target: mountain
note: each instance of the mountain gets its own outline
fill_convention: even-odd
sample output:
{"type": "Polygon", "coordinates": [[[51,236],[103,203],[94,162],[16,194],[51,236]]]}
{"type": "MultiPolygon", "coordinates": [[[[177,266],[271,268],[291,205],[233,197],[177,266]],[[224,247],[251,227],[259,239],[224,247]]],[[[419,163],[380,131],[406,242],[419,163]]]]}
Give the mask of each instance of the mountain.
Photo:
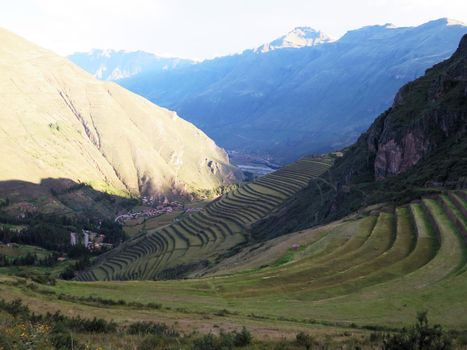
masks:
{"type": "Polygon", "coordinates": [[[54,54],[2,29],[0,33],[0,70],[2,78],[0,85],[0,143],[2,151],[2,161],[0,165],[0,181],[19,180],[38,184],[45,179],[67,179],[76,183],[90,184],[96,189],[108,192],[139,196],[144,194],[153,197],[184,195],[196,191],[208,191],[235,180],[236,170],[230,165],[227,154],[202,132],[174,112],[160,107],[114,83],[99,81],[66,59],[54,54]]]}
{"type": "Polygon", "coordinates": [[[77,52],[67,57],[73,62],[95,76],[96,78],[104,80],[117,80],[130,77],[141,72],[152,72],[163,71],[190,65],[195,62],[187,59],[175,58],[169,58],[158,56],[154,54],[142,51],[123,51],[94,49],[88,52],[77,52]]]}
{"type": "Polygon", "coordinates": [[[403,86],[397,94],[391,107],[379,116],[362,136],[348,148],[323,177],[319,186],[313,182],[288,203],[280,213],[260,223],[252,230],[255,237],[269,237],[340,218],[360,208],[382,202],[403,204],[431,193],[439,193],[448,189],[467,188],[467,35],[464,35],[456,51],[451,58],[428,69],[425,75],[403,86]]]}
{"type": "MultiPolygon", "coordinates": [[[[175,110],[199,127],[223,147],[232,150],[271,155],[277,161],[287,162],[305,154],[324,152],[349,145],[369,126],[374,117],[390,106],[394,95],[401,86],[423,74],[426,69],[451,55],[463,34],[467,33],[467,26],[447,19],[440,19],[415,27],[397,28],[390,24],[366,27],[349,32],[337,41],[291,49],[283,48],[266,52],[247,50],[241,54],[223,57],[164,72],[142,72],[128,79],[119,80],[120,84],[154,102],[175,110]]],[[[284,46],[282,38],[277,46],[284,46]]]]}
{"type": "MultiPolygon", "coordinates": [[[[351,146],[343,152],[321,157],[307,157],[223,195],[198,212],[184,217],[159,229],[143,232],[101,257],[92,268],[77,277],[82,280],[164,279],[199,276],[220,264],[219,272],[240,266],[250,254],[261,262],[259,268],[266,267],[260,253],[267,255],[262,245],[279,236],[299,231],[298,235],[308,228],[340,219],[351,214],[357,219],[370,218],[376,226],[383,223],[388,250],[394,242],[394,236],[404,234],[403,224],[396,220],[394,207],[400,206],[395,212],[407,211],[407,204],[420,205],[419,201],[432,205],[433,221],[447,214],[454,225],[447,230],[459,248],[465,244],[455,236],[467,235],[465,217],[465,191],[452,192],[454,202],[449,202],[447,189],[467,188],[467,34],[452,57],[428,70],[425,75],[404,86],[395,97],[393,105],[376,119],[367,131],[351,146]],[[442,213],[436,206],[444,207],[442,213]]],[[[410,252],[413,241],[404,239],[396,244],[410,252]]],[[[405,220],[414,231],[412,224],[416,217],[403,219],[400,215],[397,220],[405,220]]],[[[341,239],[350,233],[345,231],[335,235],[341,239]]],[[[374,234],[380,238],[382,226],[374,234]]],[[[292,244],[287,247],[294,251],[292,244]]]]}
{"type": "Polygon", "coordinates": [[[329,36],[322,32],[309,27],[297,27],[285,35],[269,43],[266,43],[259,47],[254,50],[254,52],[261,53],[266,53],[274,50],[288,48],[296,48],[309,47],[331,42],[332,40],[329,36]]]}

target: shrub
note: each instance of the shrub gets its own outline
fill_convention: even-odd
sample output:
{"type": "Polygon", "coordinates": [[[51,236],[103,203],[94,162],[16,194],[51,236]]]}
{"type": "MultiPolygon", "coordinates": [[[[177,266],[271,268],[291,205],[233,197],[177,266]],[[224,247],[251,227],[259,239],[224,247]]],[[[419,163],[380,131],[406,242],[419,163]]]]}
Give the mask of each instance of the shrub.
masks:
{"type": "Polygon", "coordinates": [[[72,266],[68,266],[60,275],[60,278],[66,280],[70,280],[74,278],[75,276],[75,272],[72,266]]]}
{"type": "Polygon", "coordinates": [[[170,327],[163,323],[147,322],[142,321],[133,323],[128,327],[127,332],[133,335],[154,335],[166,337],[178,337],[179,333],[172,327],[170,327]]]}
{"type": "Polygon", "coordinates": [[[244,327],[243,327],[241,331],[237,333],[238,332],[234,332],[234,337],[233,342],[235,346],[242,347],[250,344],[252,340],[252,336],[250,332],[244,327]]]}
{"type": "Polygon", "coordinates": [[[299,332],[296,336],[296,341],[297,345],[304,347],[306,350],[310,350],[312,346],[313,342],[313,338],[310,335],[303,332],[299,332]]]}
{"type": "Polygon", "coordinates": [[[54,327],[50,336],[50,341],[53,345],[55,349],[61,350],[74,349],[78,350],[85,349],[83,345],[79,344],[77,340],[73,338],[72,334],[69,331],[64,325],[60,324],[56,324],[54,327]]]}
{"type": "Polygon", "coordinates": [[[147,335],[143,340],[138,346],[137,349],[140,350],[147,350],[162,349],[166,349],[167,346],[171,345],[171,341],[159,336],[155,335],[147,335]]]}
{"type": "Polygon", "coordinates": [[[63,327],[77,332],[100,333],[113,333],[117,331],[117,326],[115,322],[111,321],[110,322],[103,319],[99,319],[95,317],[92,319],[81,318],[80,316],[73,317],[69,317],[64,315],[59,312],[53,313],[55,314],[48,313],[42,316],[36,316],[32,315],[30,320],[44,320],[55,325],[57,327],[63,327]]]}
{"type": "Polygon", "coordinates": [[[197,339],[195,339],[193,343],[192,350],[219,350],[221,349],[216,338],[213,334],[210,333],[210,334],[202,336],[201,338],[197,339]]]}
{"type": "Polygon", "coordinates": [[[29,316],[30,312],[30,311],[27,305],[24,305],[20,299],[16,299],[10,302],[4,301],[6,300],[1,299],[0,302],[0,309],[4,310],[5,311],[15,317],[25,317],[29,316]]]}
{"type": "Polygon", "coordinates": [[[194,340],[192,348],[194,350],[229,350],[235,347],[244,346],[251,343],[251,336],[249,332],[244,328],[241,333],[233,332],[228,333],[221,331],[218,337],[211,333],[200,338],[194,340]]]}
{"type": "Polygon", "coordinates": [[[383,345],[383,350],[446,350],[452,348],[450,339],[449,338],[440,325],[431,326],[428,321],[427,312],[421,312],[417,314],[417,321],[415,325],[409,329],[403,328],[400,333],[394,334],[389,334],[384,336],[383,345]]]}

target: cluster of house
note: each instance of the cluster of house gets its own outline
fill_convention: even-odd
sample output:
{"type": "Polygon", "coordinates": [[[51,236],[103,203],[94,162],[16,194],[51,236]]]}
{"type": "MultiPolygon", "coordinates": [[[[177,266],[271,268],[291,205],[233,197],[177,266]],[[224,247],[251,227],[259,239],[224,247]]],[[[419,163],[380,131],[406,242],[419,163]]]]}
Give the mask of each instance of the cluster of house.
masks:
{"type": "Polygon", "coordinates": [[[198,207],[196,208],[187,208],[185,211],[185,213],[197,212],[202,210],[204,208],[198,207]]]}
{"type": "Polygon", "coordinates": [[[145,209],[140,211],[135,211],[120,215],[115,218],[115,222],[123,224],[125,221],[130,220],[141,218],[147,218],[156,217],[168,213],[175,211],[180,211],[184,209],[183,203],[177,202],[173,202],[163,201],[165,202],[154,207],[145,209]]]}
{"type": "Polygon", "coordinates": [[[105,235],[103,234],[99,234],[95,232],[83,229],[81,233],[70,232],[70,245],[74,246],[78,245],[82,245],[91,251],[99,251],[103,249],[110,249],[114,246],[109,243],[104,243],[105,235]]]}

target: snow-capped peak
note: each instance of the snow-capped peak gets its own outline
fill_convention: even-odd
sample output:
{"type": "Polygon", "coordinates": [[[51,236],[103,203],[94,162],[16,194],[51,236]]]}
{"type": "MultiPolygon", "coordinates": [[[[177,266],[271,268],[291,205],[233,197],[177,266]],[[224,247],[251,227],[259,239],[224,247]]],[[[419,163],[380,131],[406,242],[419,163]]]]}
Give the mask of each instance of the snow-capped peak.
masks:
{"type": "Polygon", "coordinates": [[[254,50],[255,52],[259,52],[263,53],[278,49],[287,48],[299,48],[309,46],[314,46],[322,44],[331,42],[333,41],[329,36],[322,32],[309,27],[297,27],[285,35],[269,43],[263,45],[254,50]]]}
{"type": "Polygon", "coordinates": [[[446,22],[446,23],[448,26],[451,25],[459,25],[466,26],[467,24],[464,22],[454,19],[449,18],[445,18],[446,22]]]}

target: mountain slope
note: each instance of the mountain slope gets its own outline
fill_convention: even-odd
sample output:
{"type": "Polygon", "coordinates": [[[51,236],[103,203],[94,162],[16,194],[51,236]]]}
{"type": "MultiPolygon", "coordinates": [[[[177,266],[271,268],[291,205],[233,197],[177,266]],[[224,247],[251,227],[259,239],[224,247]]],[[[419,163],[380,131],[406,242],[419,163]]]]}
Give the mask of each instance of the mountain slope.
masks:
{"type": "Polygon", "coordinates": [[[37,46],[5,30],[0,30],[0,70],[2,78],[0,85],[0,143],[2,150],[2,162],[0,166],[0,180],[21,180],[38,183],[45,178],[64,178],[79,182],[84,182],[107,191],[137,195],[144,194],[155,196],[182,194],[198,189],[211,189],[233,180],[235,175],[225,152],[203,133],[171,111],[161,108],[113,83],[100,82],[67,60],[37,46]]]}
{"type": "Polygon", "coordinates": [[[144,71],[152,71],[150,72],[170,70],[193,64],[194,62],[186,59],[161,57],[144,51],[136,51],[132,52],[120,50],[120,51],[94,49],[88,52],[76,52],[68,57],[71,61],[95,76],[96,78],[104,80],[117,80],[130,77],[144,71]]]}
{"type": "Polygon", "coordinates": [[[370,127],[344,154],[323,177],[329,185],[318,188],[313,183],[291,200],[279,214],[264,221],[253,228],[253,235],[262,239],[333,220],[341,217],[364,206],[388,201],[392,202],[403,203],[422,196],[428,192],[438,192],[450,188],[460,188],[467,187],[467,34],[462,39],[457,50],[450,59],[440,63],[428,70],[425,75],[403,87],[396,96],[392,107],[378,117],[370,127]]]}
{"type": "Polygon", "coordinates": [[[343,147],[354,141],[363,130],[369,126],[375,116],[389,107],[394,95],[403,84],[421,75],[427,68],[451,55],[463,34],[467,33],[467,27],[442,18],[417,27],[398,28],[388,25],[367,27],[349,32],[337,41],[314,46],[290,49],[284,48],[261,53],[248,50],[238,55],[223,57],[166,72],[153,73],[143,72],[130,78],[119,81],[122,85],[155,102],[177,111],[203,130],[225,148],[271,155],[277,160],[287,161],[309,153],[326,151],[343,147]]]}

